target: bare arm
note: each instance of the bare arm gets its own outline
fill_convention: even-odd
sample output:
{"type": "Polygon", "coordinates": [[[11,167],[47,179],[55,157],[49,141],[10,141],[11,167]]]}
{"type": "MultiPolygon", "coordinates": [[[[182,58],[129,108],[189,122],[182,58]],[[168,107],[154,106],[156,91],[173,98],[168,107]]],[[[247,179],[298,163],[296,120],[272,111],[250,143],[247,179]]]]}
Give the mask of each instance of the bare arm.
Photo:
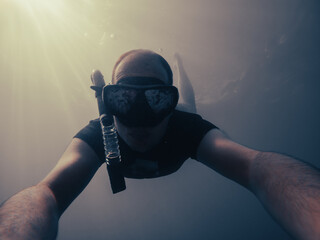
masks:
{"type": "Polygon", "coordinates": [[[289,234],[298,239],[320,239],[320,173],[318,169],[308,164],[290,157],[275,153],[265,152],[259,154],[252,165],[251,176],[251,189],[274,218],[278,222],[286,229],[289,234]]]}
{"type": "Polygon", "coordinates": [[[6,240],[9,239],[21,240],[26,239],[55,239],[57,232],[59,215],[55,200],[51,190],[45,186],[41,185],[28,188],[18,193],[9,199],[3,204],[1,205],[0,212],[0,239],[6,240]]]}
{"type": "Polygon", "coordinates": [[[58,163],[48,176],[37,185],[26,189],[16,194],[1,205],[0,212],[0,239],[55,239],[58,229],[58,222],[60,217],[65,210],[87,185],[101,164],[98,159],[95,153],[86,143],[79,139],[73,139],[58,163]]]}
{"type": "Polygon", "coordinates": [[[284,155],[273,153],[256,151],[240,145],[230,140],[226,137],[218,130],[211,130],[204,138],[200,144],[198,150],[198,159],[206,165],[227,177],[239,183],[254,193],[273,218],[292,236],[297,239],[320,239],[320,171],[310,165],[284,155]]]}

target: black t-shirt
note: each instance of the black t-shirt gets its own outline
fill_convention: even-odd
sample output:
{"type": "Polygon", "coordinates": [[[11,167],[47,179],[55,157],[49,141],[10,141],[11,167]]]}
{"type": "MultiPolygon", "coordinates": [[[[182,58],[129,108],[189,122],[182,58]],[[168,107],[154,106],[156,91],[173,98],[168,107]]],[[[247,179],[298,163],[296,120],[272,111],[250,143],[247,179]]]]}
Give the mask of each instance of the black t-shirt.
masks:
{"type": "MultiPolygon", "coordinates": [[[[122,167],[124,176],[130,178],[151,178],[158,177],[170,174],[178,170],[186,159],[191,158],[196,159],[196,152],[201,140],[208,131],[217,127],[204,119],[200,115],[175,110],[169,121],[169,123],[163,140],[152,150],[144,153],[140,153],[133,150],[118,136],[121,155],[122,167]]],[[[101,161],[105,163],[105,156],[104,152],[101,127],[100,124],[99,119],[91,120],[88,125],[78,132],[75,137],[81,139],[90,145],[96,153],[101,161]]]]}

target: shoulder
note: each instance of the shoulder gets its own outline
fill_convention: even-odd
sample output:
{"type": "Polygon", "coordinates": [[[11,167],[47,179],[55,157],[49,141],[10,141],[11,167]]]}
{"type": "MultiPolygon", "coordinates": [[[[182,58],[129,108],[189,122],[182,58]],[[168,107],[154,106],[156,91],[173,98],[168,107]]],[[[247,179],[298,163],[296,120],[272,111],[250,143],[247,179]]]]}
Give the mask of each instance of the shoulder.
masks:
{"type": "Polygon", "coordinates": [[[101,127],[99,119],[95,119],[93,120],[92,120],[75,135],[74,138],[80,139],[88,145],[93,149],[100,159],[104,159],[104,155],[103,144],[101,127]]]}
{"type": "Polygon", "coordinates": [[[175,147],[183,149],[183,151],[188,151],[190,157],[196,160],[196,153],[198,146],[205,135],[211,130],[217,128],[215,125],[208,121],[203,119],[200,115],[181,111],[175,110],[169,122],[168,129],[168,134],[175,143],[175,147]]]}
{"type": "Polygon", "coordinates": [[[97,135],[101,134],[101,128],[99,119],[96,119],[92,120],[76,134],[74,137],[79,138],[85,141],[90,137],[93,135],[97,135]]]}

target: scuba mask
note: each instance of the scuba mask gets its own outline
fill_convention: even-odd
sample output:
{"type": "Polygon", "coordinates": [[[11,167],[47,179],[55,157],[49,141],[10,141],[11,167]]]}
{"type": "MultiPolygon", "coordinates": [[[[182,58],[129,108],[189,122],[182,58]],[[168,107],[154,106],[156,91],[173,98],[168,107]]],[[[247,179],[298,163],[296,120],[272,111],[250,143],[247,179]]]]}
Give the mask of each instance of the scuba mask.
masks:
{"type": "Polygon", "coordinates": [[[128,77],[121,79],[114,85],[106,85],[103,89],[103,100],[106,108],[112,115],[116,116],[121,123],[129,127],[152,127],[158,124],[176,108],[179,96],[177,88],[170,85],[166,85],[159,79],[148,77],[128,77]]]}

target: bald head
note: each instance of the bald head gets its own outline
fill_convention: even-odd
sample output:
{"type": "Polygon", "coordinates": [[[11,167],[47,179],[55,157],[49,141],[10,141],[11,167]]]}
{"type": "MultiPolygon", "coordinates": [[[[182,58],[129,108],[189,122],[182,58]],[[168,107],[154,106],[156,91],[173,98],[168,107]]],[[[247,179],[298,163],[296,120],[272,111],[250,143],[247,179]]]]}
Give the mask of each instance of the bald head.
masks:
{"type": "Polygon", "coordinates": [[[117,61],[113,70],[112,81],[113,85],[114,84],[121,79],[127,77],[150,77],[157,78],[163,81],[165,84],[172,85],[172,73],[171,69],[169,65],[163,57],[156,53],[152,51],[148,50],[138,49],[139,50],[134,50],[124,53],[117,61]]]}

